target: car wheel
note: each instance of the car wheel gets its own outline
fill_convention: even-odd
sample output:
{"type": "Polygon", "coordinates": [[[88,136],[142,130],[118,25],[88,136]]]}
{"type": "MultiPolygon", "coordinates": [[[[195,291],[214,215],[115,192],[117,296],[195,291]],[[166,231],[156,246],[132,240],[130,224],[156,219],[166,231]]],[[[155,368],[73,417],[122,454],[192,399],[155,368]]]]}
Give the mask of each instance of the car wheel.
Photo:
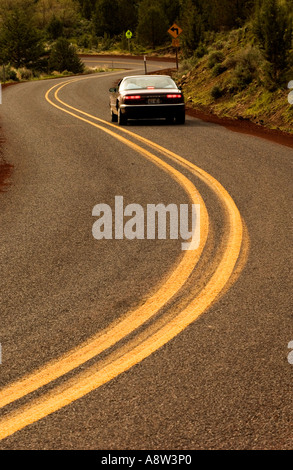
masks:
{"type": "Polygon", "coordinates": [[[112,109],[111,112],[111,121],[113,122],[117,122],[118,121],[118,117],[117,114],[113,113],[112,109]]]}
{"type": "Polygon", "coordinates": [[[120,108],[118,108],[118,124],[121,125],[125,125],[127,123],[127,119],[122,113],[120,108]]]}
{"type": "Polygon", "coordinates": [[[183,112],[181,113],[176,115],[176,123],[181,125],[185,124],[185,112],[183,112]]]}

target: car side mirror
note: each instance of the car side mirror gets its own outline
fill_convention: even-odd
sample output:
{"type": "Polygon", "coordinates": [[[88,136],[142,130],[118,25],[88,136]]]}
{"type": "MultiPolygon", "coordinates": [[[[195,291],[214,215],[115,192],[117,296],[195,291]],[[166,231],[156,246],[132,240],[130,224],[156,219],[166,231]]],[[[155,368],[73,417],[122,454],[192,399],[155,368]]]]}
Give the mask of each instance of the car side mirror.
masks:
{"type": "Polygon", "coordinates": [[[110,88],[109,91],[110,92],[112,93],[117,92],[117,87],[112,87],[114,88],[110,88]]]}

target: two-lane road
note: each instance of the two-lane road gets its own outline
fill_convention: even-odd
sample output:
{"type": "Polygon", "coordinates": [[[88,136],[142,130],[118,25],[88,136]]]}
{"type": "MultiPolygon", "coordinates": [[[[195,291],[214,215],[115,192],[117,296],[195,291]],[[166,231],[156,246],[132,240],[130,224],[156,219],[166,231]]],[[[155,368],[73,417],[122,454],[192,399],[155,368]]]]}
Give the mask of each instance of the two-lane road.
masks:
{"type": "MultiPolygon", "coordinates": [[[[119,78],[128,73],[144,73],[141,60],[129,71],[23,84],[5,89],[1,111],[3,132],[5,136],[4,158],[15,167],[8,192],[0,194],[1,318],[0,340],[2,348],[0,403],[0,449],[195,449],[292,448],[292,404],[293,366],[287,361],[289,341],[293,339],[291,281],[292,218],[289,209],[292,198],[292,149],[188,117],[185,126],[168,125],[164,122],[132,122],[122,128],[110,122],[108,88],[119,78]],[[175,204],[198,203],[201,207],[201,242],[198,250],[182,252],[180,240],[95,240],[92,234],[94,205],[104,202],[114,208],[114,196],[123,196],[125,204],[175,204]]],[[[159,62],[149,64],[149,71],[169,66],[159,62]]]]}

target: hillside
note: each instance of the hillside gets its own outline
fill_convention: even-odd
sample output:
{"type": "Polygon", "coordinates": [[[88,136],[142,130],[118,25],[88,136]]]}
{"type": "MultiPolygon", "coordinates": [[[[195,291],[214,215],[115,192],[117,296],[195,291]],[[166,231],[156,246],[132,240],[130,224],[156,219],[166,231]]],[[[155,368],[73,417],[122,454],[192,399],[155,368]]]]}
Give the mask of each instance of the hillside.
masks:
{"type": "MultiPolygon", "coordinates": [[[[288,98],[289,90],[284,85],[283,89],[267,85],[265,74],[267,64],[260,51],[255,44],[249,26],[228,32],[215,34],[209,45],[202,48],[201,53],[202,57],[194,57],[181,61],[179,72],[173,76],[183,88],[187,101],[188,107],[196,109],[222,117],[245,120],[273,129],[281,130],[286,132],[293,133],[293,105],[289,105],[288,98]]],[[[293,79],[293,75],[287,79],[293,79]]]]}

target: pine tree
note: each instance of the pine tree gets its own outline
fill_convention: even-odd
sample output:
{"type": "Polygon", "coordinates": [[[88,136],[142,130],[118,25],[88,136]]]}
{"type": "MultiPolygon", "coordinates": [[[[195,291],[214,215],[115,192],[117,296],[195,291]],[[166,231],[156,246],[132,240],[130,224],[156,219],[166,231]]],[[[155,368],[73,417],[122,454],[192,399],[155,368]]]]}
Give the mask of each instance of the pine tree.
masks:
{"type": "Polygon", "coordinates": [[[34,25],[32,17],[32,11],[28,4],[24,2],[23,4],[17,3],[14,8],[7,11],[5,13],[2,17],[2,23],[0,33],[0,58],[3,63],[9,63],[17,68],[24,66],[32,67],[43,53],[43,40],[41,35],[34,25]]]}
{"type": "Polygon", "coordinates": [[[289,55],[292,43],[292,22],[287,5],[281,3],[276,0],[263,0],[263,2],[258,2],[255,15],[254,24],[254,32],[264,53],[265,58],[270,64],[269,74],[271,79],[278,85],[286,80],[285,73],[289,65],[289,55]]]}
{"type": "Polygon", "coordinates": [[[47,32],[50,38],[55,40],[61,36],[62,36],[63,32],[63,24],[61,20],[54,15],[53,16],[47,28],[47,32]]]}
{"type": "Polygon", "coordinates": [[[118,0],[97,0],[96,5],[95,11],[92,18],[93,25],[94,31],[97,36],[101,36],[108,35],[111,37],[114,35],[119,34],[121,27],[120,25],[121,21],[113,12],[117,12],[118,6],[118,0]]]}
{"type": "Polygon", "coordinates": [[[139,42],[144,45],[150,45],[153,49],[157,46],[163,43],[167,38],[167,33],[169,25],[161,3],[161,2],[153,0],[142,0],[139,6],[138,17],[138,21],[137,34],[139,42]]]}
{"type": "Polygon", "coordinates": [[[50,54],[49,62],[49,66],[50,70],[55,70],[61,72],[66,70],[70,72],[77,73],[82,73],[84,69],[84,66],[77,54],[74,46],[70,44],[66,38],[60,37],[56,42],[50,54]]]}
{"type": "Polygon", "coordinates": [[[162,7],[168,20],[169,25],[171,26],[178,19],[180,15],[180,1],[178,0],[161,0],[162,4],[162,7]]]}
{"type": "Polygon", "coordinates": [[[85,18],[89,20],[90,20],[91,17],[93,13],[95,6],[95,1],[89,0],[83,0],[82,5],[82,13],[85,18]]]}
{"type": "Polygon", "coordinates": [[[182,18],[182,23],[181,21],[183,31],[182,36],[182,49],[186,55],[191,55],[197,48],[203,37],[203,33],[204,29],[202,19],[196,7],[191,0],[187,0],[183,11],[182,18]]]}

